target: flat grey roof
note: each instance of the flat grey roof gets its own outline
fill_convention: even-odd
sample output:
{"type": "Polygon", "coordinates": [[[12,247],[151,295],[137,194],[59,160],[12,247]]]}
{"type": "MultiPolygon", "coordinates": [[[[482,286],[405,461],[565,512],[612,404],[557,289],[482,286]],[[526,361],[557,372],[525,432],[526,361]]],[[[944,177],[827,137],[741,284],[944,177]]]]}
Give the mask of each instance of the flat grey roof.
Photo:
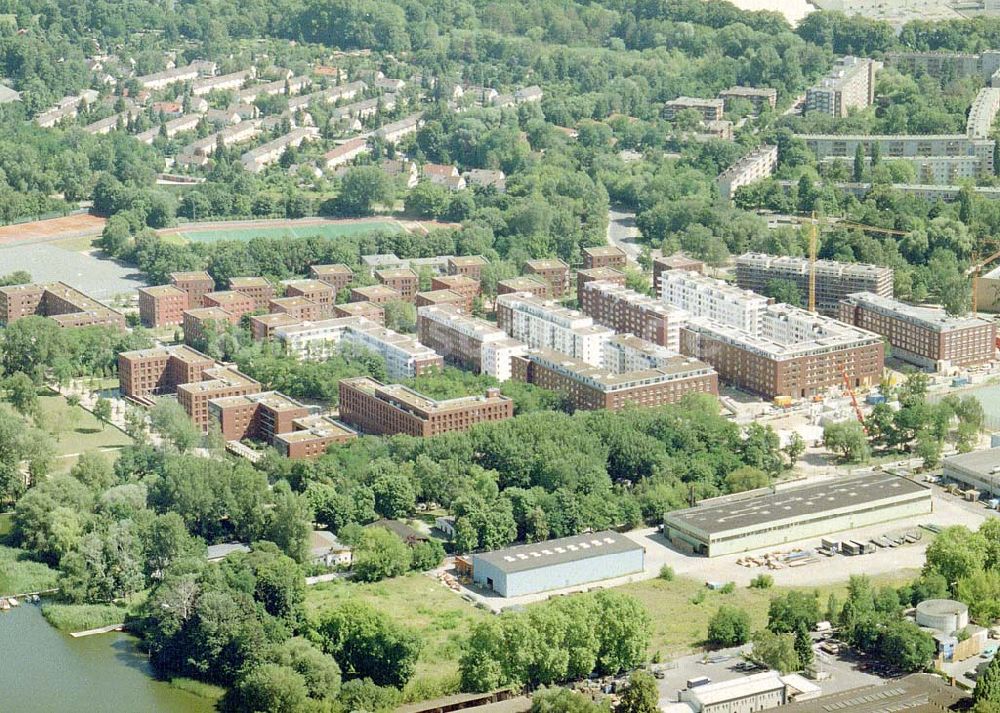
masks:
{"type": "Polygon", "coordinates": [[[789,704],[781,709],[786,713],[877,713],[906,710],[910,713],[941,713],[945,710],[958,708],[957,704],[967,702],[969,698],[967,693],[960,688],[950,686],[940,677],[928,674],[914,674],[893,680],[885,684],[853,689],[835,694],[789,704]]]}
{"type": "Polygon", "coordinates": [[[506,573],[512,573],[531,570],[611,554],[620,554],[644,549],[625,535],[611,531],[602,531],[594,533],[585,534],[507,548],[473,555],[473,567],[476,561],[484,561],[506,573]]]}
{"type": "Polygon", "coordinates": [[[952,456],[945,458],[943,462],[945,466],[954,466],[985,476],[992,475],[991,470],[996,467],[1000,467],[1000,448],[991,448],[952,456]]]}
{"type": "Polygon", "coordinates": [[[870,506],[877,501],[912,493],[929,492],[925,486],[899,476],[881,472],[838,478],[818,483],[785,489],[759,496],[741,499],[733,498],[666,514],[666,519],[711,535],[808,515],[816,515],[831,510],[854,506],[870,506]]]}

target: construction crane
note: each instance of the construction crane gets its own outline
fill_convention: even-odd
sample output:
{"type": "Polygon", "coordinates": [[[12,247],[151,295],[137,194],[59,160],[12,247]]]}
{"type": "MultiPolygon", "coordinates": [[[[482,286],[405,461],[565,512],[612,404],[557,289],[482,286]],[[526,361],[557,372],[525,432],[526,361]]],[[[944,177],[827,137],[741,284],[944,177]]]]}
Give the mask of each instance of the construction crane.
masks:
{"type": "Polygon", "coordinates": [[[816,313],[816,266],[819,243],[818,236],[819,225],[829,228],[836,227],[841,227],[891,235],[908,235],[907,231],[886,228],[839,220],[832,218],[817,218],[814,211],[810,217],[790,216],[791,221],[798,223],[809,223],[809,233],[808,258],[809,265],[808,286],[808,311],[816,313]]]}
{"type": "Polygon", "coordinates": [[[973,264],[966,270],[965,275],[971,278],[971,310],[974,315],[977,313],[978,303],[978,281],[982,271],[985,266],[1000,258],[1000,249],[982,260],[973,259],[973,264]]]}
{"type": "Polygon", "coordinates": [[[866,426],[864,416],[857,399],[853,387],[852,387],[846,365],[842,369],[842,375],[846,389],[851,399],[852,405],[857,419],[866,434],[869,432],[866,426]]]}

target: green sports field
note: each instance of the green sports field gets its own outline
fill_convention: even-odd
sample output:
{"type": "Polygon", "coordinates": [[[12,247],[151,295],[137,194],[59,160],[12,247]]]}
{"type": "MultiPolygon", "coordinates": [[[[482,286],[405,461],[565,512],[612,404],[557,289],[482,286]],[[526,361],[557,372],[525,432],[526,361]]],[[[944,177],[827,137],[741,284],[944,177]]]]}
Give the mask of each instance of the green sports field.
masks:
{"type": "Polygon", "coordinates": [[[319,236],[333,238],[379,231],[392,233],[401,232],[402,228],[398,223],[387,221],[367,221],[354,223],[340,223],[254,227],[239,227],[215,229],[200,229],[171,231],[171,234],[192,242],[215,242],[224,240],[239,241],[246,241],[256,237],[274,238],[319,236]]]}

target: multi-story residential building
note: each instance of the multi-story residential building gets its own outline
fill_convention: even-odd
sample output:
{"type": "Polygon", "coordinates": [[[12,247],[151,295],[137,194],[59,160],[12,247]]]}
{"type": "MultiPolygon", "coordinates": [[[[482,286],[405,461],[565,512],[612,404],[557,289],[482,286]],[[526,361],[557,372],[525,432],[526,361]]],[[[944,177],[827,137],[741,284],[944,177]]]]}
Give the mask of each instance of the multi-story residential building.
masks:
{"type": "Polygon", "coordinates": [[[203,296],[215,290],[215,281],[207,272],[201,271],[170,273],[170,284],[186,293],[188,297],[188,308],[193,309],[204,307],[203,296]]]}
{"type": "Polygon", "coordinates": [[[595,268],[579,270],[576,274],[577,279],[576,292],[578,305],[582,307],[584,296],[584,287],[588,282],[597,281],[602,281],[624,286],[626,281],[626,277],[624,273],[611,267],[597,267],[595,268]]]}
{"type": "Polygon", "coordinates": [[[363,317],[379,324],[384,325],[385,321],[385,315],[384,308],[378,304],[367,301],[358,301],[334,305],[333,312],[333,317],[363,317]]]}
{"type": "Polygon", "coordinates": [[[627,257],[625,252],[620,247],[608,245],[604,246],[587,247],[583,249],[584,269],[589,269],[605,267],[625,267],[627,262],[627,257]]]}
{"type": "Polygon", "coordinates": [[[661,298],[664,303],[683,310],[691,317],[704,318],[733,327],[740,332],[752,335],[760,335],[762,318],[769,299],[765,297],[694,272],[672,270],[661,273],[661,298]]]}
{"type": "Polygon", "coordinates": [[[740,86],[733,86],[726,90],[719,92],[718,97],[724,101],[726,111],[729,111],[732,100],[747,100],[754,106],[754,116],[759,115],[766,107],[772,111],[776,108],[777,91],[772,88],[760,88],[740,86]]]}
{"type": "Polygon", "coordinates": [[[948,315],[943,309],[910,305],[888,297],[867,292],[860,292],[846,296],[840,304],[839,318],[843,321],[882,335],[891,344],[893,356],[925,368],[943,371],[992,361],[996,355],[996,322],[972,316],[958,317],[948,315]]]}
{"type": "Polygon", "coordinates": [[[483,189],[491,189],[499,193],[505,193],[506,189],[506,176],[502,170],[494,169],[473,169],[462,174],[461,178],[465,181],[466,185],[483,189]]]}
{"type": "Polygon", "coordinates": [[[478,255],[474,256],[453,256],[448,258],[447,263],[447,273],[451,275],[463,275],[477,280],[481,280],[482,271],[489,263],[484,257],[478,255]]]}
{"type": "Polygon", "coordinates": [[[374,132],[376,137],[390,144],[394,144],[406,136],[416,133],[419,128],[423,125],[422,114],[418,113],[384,125],[374,132]]]}
{"type": "Polygon", "coordinates": [[[756,148],[720,174],[716,180],[720,194],[725,200],[731,200],[739,188],[770,176],[776,171],[778,160],[778,151],[777,146],[763,145],[756,148]]]}
{"type": "Polygon", "coordinates": [[[210,401],[208,407],[210,416],[219,426],[222,437],[227,441],[240,441],[245,439],[258,440],[271,443],[276,435],[294,430],[294,420],[311,415],[312,409],[285,395],[275,391],[222,397],[210,401]]]}
{"type": "Polygon", "coordinates": [[[628,405],[652,407],[674,403],[690,393],[718,394],[718,378],[712,367],[701,361],[676,355],[663,365],[656,368],[617,373],[547,349],[531,349],[525,355],[512,357],[513,379],[563,393],[568,397],[574,409],[583,410],[607,409],[615,412],[628,405]]]}
{"type": "Polygon", "coordinates": [[[863,154],[870,159],[873,146],[877,145],[882,160],[907,160],[914,166],[918,183],[935,184],[947,184],[956,183],[962,179],[993,175],[994,168],[993,159],[995,141],[991,139],[970,138],[964,134],[940,135],[878,135],[802,134],[798,136],[821,162],[853,162],[858,145],[862,147],[863,154]]]}
{"type": "Polygon", "coordinates": [[[154,396],[174,393],[179,385],[202,380],[201,376],[204,371],[215,366],[215,360],[187,346],[155,347],[154,348],[120,353],[118,359],[119,389],[124,397],[147,403],[154,396]]]}
{"type": "Polygon", "coordinates": [[[188,297],[187,293],[171,285],[159,285],[161,286],[143,287],[138,289],[138,304],[141,323],[146,327],[155,328],[173,325],[180,325],[183,320],[183,313],[188,307],[188,297]]]}
{"type": "Polygon", "coordinates": [[[499,281],[497,284],[497,295],[521,293],[527,293],[542,299],[548,299],[551,295],[551,287],[548,281],[532,276],[520,276],[499,281]]]}
{"type": "Polygon", "coordinates": [[[950,78],[977,77],[988,82],[1000,68],[1000,50],[987,50],[980,54],[969,54],[934,51],[918,52],[890,52],[886,54],[886,63],[908,73],[924,73],[939,79],[950,78]]]}
{"type": "Polygon", "coordinates": [[[229,325],[238,323],[238,319],[225,310],[217,307],[205,307],[183,311],[182,321],[184,336],[184,342],[189,346],[201,346],[211,333],[221,333],[229,325]]]}
{"type": "Polygon", "coordinates": [[[525,293],[498,295],[496,302],[497,326],[505,330],[509,336],[533,348],[547,348],[575,357],[595,366],[600,366],[602,362],[603,344],[614,335],[610,329],[594,324],[594,320],[581,312],[561,307],[556,302],[542,300],[525,293]]]}
{"type": "Polygon", "coordinates": [[[136,77],[135,80],[141,88],[153,91],[160,90],[172,84],[180,82],[188,82],[198,79],[201,75],[199,67],[194,64],[190,64],[185,66],[173,68],[143,76],[136,77]]]}
{"type": "Polygon", "coordinates": [[[668,368],[671,364],[675,363],[678,352],[628,333],[616,335],[604,343],[602,366],[614,374],[620,374],[629,372],[661,368],[668,368]]]}
{"type": "Polygon", "coordinates": [[[415,295],[414,304],[417,308],[428,306],[445,305],[445,304],[454,305],[463,311],[468,311],[466,297],[452,290],[446,289],[438,289],[424,292],[419,292],[415,295]]]}
{"type": "Polygon", "coordinates": [[[351,289],[350,294],[350,302],[368,302],[378,305],[383,305],[387,303],[402,300],[403,298],[400,292],[385,285],[380,284],[363,287],[356,287],[351,289]]]}
{"type": "Polygon", "coordinates": [[[230,316],[231,321],[238,324],[244,315],[252,314],[257,308],[257,303],[251,295],[238,291],[229,290],[209,293],[203,296],[203,302],[206,308],[216,307],[226,311],[230,316]]]}
{"type": "Polygon", "coordinates": [[[481,292],[481,287],[479,281],[471,277],[463,275],[444,275],[432,277],[431,282],[431,286],[432,290],[449,290],[462,295],[464,305],[466,310],[471,312],[475,299],[481,292]]]}
{"type": "Polygon", "coordinates": [[[509,337],[505,331],[484,320],[468,316],[455,306],[444,305],[426,307],[418,310],[418,335],[421,342],[440,354],[447,360],[474,371],[487,374],[502,382],[511,377],[510,357],[525,353],[526,345],[509,337]]]}
{"type": "Polygon", "coordinates": [[[326,415],[315,414],[293,420],[294,431],[276,434],[271,443],[281,456],[291,459],[311,459],[323,455],[331,444],[341,445],[358,437],[358,433],[346,425],[326,415]]]}
{"type": "Polygon", "coordinates": [[[345,348],[360,348],[381,356],[385,362],[387,375],[394,379],[413,378],[429,371],[443,367],[443,357],[411,336],[397,333],[362,317],[349,317],[323,320],[276,328],[273,333],[273,337],[281,342],[287,353],[303,360],[325,360],[338,353],[345,348]]]}
{"type": "Polygon", "coordinates": [[[750,332],[706,317],[691,317],[681,331],[681,353],[699,358],[712,365],[722,380],[739,388],[770,398],[779,397],[808,398],[822,393],[828,388],[842,386],[846,380],[853,387],[869,387],[881,381],[884,364],[884,345],[881,337],[872,332],[786,305],[769,305],[758,317],[758,329],[750,332]]]}
{"type": "Polygon", "coordinates": [[[0,323],[8,325],[24,316],[41,316],[49,318],[63,328],[94,326],[106,326],[124,330],[126,325],[124,315],[62,282],[25,284],[0,287],[0,323]]]}
{"type": "Polygon", "coordinates": [[[258,97],[286,94],[290,96],[298,94],[312,84],[312,79],[308,77],[291,77],[270,82],[252,85],[238,92],[237,97],[238,102],[245,104],[253,104],[258,97]]]}
{"type": "Polygon", "coordinates": [[[376,270],[383,269],[395,269],[404,268],[409,266],[409,261],[400,258],[392,253],[361,255],[361,262],[368,273],[373,275],[376,270]]]}
{"type": "MultiPolygon", "coordinates": [[[[850,294],[858,292],[870,292],[886,298],[893,296],[893,268],[860,263],[848,263],[826,260],[817,260],[814,265],[816,310],[820,313],[829,316],[838,315],[840,301],[850,294]]],[[[764,294],[772,280],[783,280],[795,284],[802,298],[802,305],[806,304],[809,292],[810,263],[807,258],[784,256],[773,256],[757,253],[747,253],[736,258],[736,273],[737,283],[740,288],[764,294]]]]}
{"type": "Polygon", "coordinates": [[[500,394],[499,389],[488,389],[484,396],[472,396],[440,401],[428,398],[409,388],[396,384],[384,384],[367,377],[341,379],[339,383],[339,408],[341,420],[366,433],[383,435],[404,434],[420,437],[429,437],[444,433],[465,431],[477,424],[505,420],[513,416],[513,400],[500,394]]]}
{"type": "Polygon", "coordinates": [[[312,265],[310,268],[310,278],[321,281],[329,285],[334,289],[335,293],[348,286],[353,279],[353,272],[347,265],[341,264],[329,264],[325,265],[312,265]]]}
{"type": "Polygon", "coordinates": [[[270,339],[273,334],[274,330],[280,327],[293,325],[301,323],[303,320],[284,312],[277,312],[268,314],[250,316],[250,328],[253,339],[257,341],[266,341],[270,339]]]}
{"type": "Polygon", "coordinates": [[[238,371],[235,367],[218,366],[206,369],[201,374],[201,380],[178,385],[176,389],[177,399],[196,427],[203,432],[208,432],[211,422],[209,404],[212,400],[225,397],[254,394],[261,392],[260,383],[238,371]]]}
{"type": "Polygon", "coordinates": [[[288,297],[271,299],[268,304],[269,313],[284,313],[298,322],[305,321],[313,321],[324,318],[329,315],[322,306],[303,297],[288,297]]]}
{"type": "Polygon", "coordinates": [[[862,109],[872,105],[874,98],[875,74],[882,68],[882,63],[871,59],[846,56],[839,60],[829,74],[817,84],[807,90],[805,108],[806,112],[816,111],[840,118],[846,117],[851,109],[862,109]]]}
{"type": "Polygon", "coordinates": [[[300,127],[292,129],[289,133],[275,139],[244,153],[240,159],[246,171],[253,173],[258,173],[271,164],[277,161],[289,147],[297,147],[306,141],[314,139],[318,136],[318,130],[314,127],[300,127]]]}
{"type": "Polygon", "coordinates": [[[359,156],[369,153],[370,151],[367,138],[361,137],[357,137],[348,140],[338,145],[334,148],[324,153],[323,158],[327,169],[333,169],[349,163],[359,156]]]}
{"type": "Polygon", "coordinates": [[[286,297],[300,297],[308,300],[318,305],[322,315],[329,315],[336,298],[336,290],[326,282],[316,279],[301,279],[299,280],[288,280],[283,282],[286,297]]]}
{"type": "Polygon", "coordinates": [[[724,112],[724,101],[720,99],[695,98],[682,96],[666,102],[664,106],[664,115],[666,119],[673,120],[679,112],[686,110],[693,110],[701,113],[704,121],[722,120],[724,112]]]}
{"type": "Polygon", "coordinates": [[[399,293],[401,299],[405,301],[411,302],[419,288],[420,279],[416,272],[409,268],[398,268],[394,269],[386,269],[376,270],[374,275],[380,284],[390,288],[399,293]]]}
{"type": "Polygon", "coordinates": [[[229,282],[229,289],[249,296],[253,302],[253,311],[259,311],[267,308],[270,300],[274,298],[276,294],[275,288],[266,278],[257,276],[248,276],[246,277],[230,277],[229,282]]]}
{"type": "Polygon", "coordinates": [[[565,295],[569,287],[569,266],[562,260],[555,258],[530,260],[524,264],[524,276],[536,276],[549,283],[552,296],[556,298],[560,298],[565,295]]]}
{"type": "Polygon", "coordinates": [[[1000,109],[1000,88],[986,87],[980,89],[970,108],[967,120],[967,136],[971,139],[985,139],[989,138],[993,124],[1000,109]]]}
{"type": "Polygon", "coordinates": [[[679,308],[626,288],[622,285],[606,281],[593,281],[585,284],[580,302],[582,311],[593,318],[595,322],[610,328],[616,332],[633,334],[656,345],[664,347],[676,353],[680,348],[680,328],[685,322],[687,314],[679,308]]]}
{"type": "Polygon", "coordinates": [[[653,285],[656,294],[660,296],[660,277],[663,272],[667,270],[681,270],[699,273],[703,273],[705,265],[703,261],[691,258],[681,253],[676,253],[668,256],[659,255],[653,257],[652,263],[653,285]]]}
{"type": "Polygon", "coordinates": [[[214,91],[220,91],[239,90],[248,79],[251,79],[256,75],[253,69],[239,71],[224,75],[203,78],[193,81],[191,85],[191,93],[195,96],[200,96],[208,94],[214,91]]]}

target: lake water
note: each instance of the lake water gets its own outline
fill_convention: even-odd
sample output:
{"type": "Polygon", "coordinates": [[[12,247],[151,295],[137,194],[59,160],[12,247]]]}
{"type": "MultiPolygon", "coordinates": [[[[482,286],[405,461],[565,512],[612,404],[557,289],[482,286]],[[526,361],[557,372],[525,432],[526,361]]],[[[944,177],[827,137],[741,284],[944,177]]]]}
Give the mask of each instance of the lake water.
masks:
{"type": "Polygon", "coordinates": [[[769,10],[783,13],[790,24],[795,25],[808,14],[817,9],[805,0],[729,0],[732,4],[741,9],[750,11],[769,10]]]}
{"type": "Polygon", "coordinates": [[[122,633],[113,633],[75,639],[48,625],[37,605],[23,604],[19,608],[0,614],[0,710],[4,713],[53,713],[76,711],[89,713],[208,713],[215,709],[210,701],[172,687],[167,683],[153,679],[145,655],[136,648],[134,638],[122,633]]]}

